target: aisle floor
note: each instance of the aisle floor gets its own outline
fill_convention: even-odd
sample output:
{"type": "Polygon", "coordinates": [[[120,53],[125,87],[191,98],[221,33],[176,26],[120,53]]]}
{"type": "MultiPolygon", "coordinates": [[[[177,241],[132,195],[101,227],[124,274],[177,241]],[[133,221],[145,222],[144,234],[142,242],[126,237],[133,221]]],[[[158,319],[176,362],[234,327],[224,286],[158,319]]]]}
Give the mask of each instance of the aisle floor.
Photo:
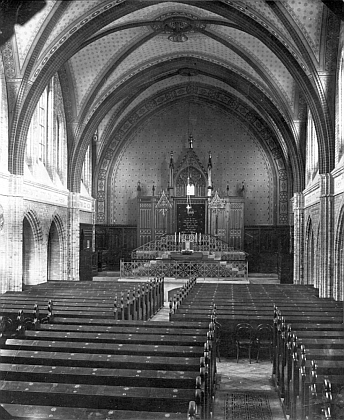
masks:
{"type": "Polygon", "coordinates": [[[217,385],[213,420],[231,420],[230,418],[225,419],[225,404],[227,395],[232,393],[245,392],[260,392],[268,397],[270,405],[272,420],[285,420],[285,418],[278,395],[272,382],[272,364],[268,361],[259,361],[259,363],[253,362],[250,364],[248,359],[239,359],[238,363],[233,358],[229,359],[225,359],[221,358],[221,362],[217,362],[217,385]]]}

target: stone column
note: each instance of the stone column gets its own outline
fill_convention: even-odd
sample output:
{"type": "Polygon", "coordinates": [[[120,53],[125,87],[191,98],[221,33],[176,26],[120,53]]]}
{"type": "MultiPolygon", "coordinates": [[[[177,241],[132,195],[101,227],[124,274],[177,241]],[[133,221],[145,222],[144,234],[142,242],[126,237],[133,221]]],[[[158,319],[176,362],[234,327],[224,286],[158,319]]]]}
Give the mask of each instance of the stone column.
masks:
{"type": "Polygon", "coordinates": [[[10,291],[22,291],[23,263],[22,257],[23,237],[23,175],[10,175],[9,180],[8,212],[4,223],[6,223],[7,238],[7,282],[6,289],[10,291]]]}
{"type": "Polygon", "coordinates": [[[67,272],[69,281],[79,281],[79,257],[80,239],[79,241],[80,233],[80,193],[69,192],[68,215],[68,241],[67,272]]]}
{"type": "Polygon", "coordinates": [[[318,240],[320,240],[318,269],[319,277],[319,296],[325,298],[332,297],[333,289],[333,265],[334,251],[333,247],[334,241],[334,209],[333,186],[333,179],[331,174],[321,174],[319,183],[320,187],[320,237],[318,240]]]}
{"type": "Polygon", "coordinates": [[[293,283],[298,284],[304,284],[304,266],[303,268],[304,256],[303,254],[304,250],[304,198],[303,193],[295,193],[293,199],[294,226],[294,276],[293,283]]]}

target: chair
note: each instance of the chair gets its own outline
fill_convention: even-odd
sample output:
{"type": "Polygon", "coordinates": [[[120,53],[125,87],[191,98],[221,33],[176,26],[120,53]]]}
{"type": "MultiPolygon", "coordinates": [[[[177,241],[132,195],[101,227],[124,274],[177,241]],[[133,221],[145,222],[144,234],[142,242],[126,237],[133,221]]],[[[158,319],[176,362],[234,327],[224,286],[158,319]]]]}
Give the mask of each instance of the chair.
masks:
{"type": "Polygon", "coordinates": [[[272,361],[272,357],[273,337],[273,332],[272,325],[268,324],[259,324],[256,329],[256,334],[255,332],[256,339],[255,339],[257,347],[257,362],[259,362],[259,358],[260,350],[263,349],[268,349],[269,353],[270,361],[272,361]]]}
{"type": "Polygon", "coordinates": [[[237,364],[239,359],[240,350],[248,350],[249,361],[251,364],[251,352],[252,346],[254,342],[253,337],[253,327],[249,324],[245,323],[241,323],[236,326],[235,331],[235,338],[237,353],[237,364]]]}

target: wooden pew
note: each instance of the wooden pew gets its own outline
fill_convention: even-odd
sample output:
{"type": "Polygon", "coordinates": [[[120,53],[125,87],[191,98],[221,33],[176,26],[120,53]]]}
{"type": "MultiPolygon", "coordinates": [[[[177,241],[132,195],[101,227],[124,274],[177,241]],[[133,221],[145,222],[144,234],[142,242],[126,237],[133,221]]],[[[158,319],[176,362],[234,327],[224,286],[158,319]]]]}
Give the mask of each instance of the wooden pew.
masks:
{"type": "Polygon", "coordinates": [[[10,316],[22,309],[26,313],[30,308],[31,304],[36,303],[40,305],[42,314],[47,315],[48,310],[45,306],[44,297],[54,302],[54,309],[57,315],[64,316],[77,316],[79,317],[90,316],[89,308],[92,307],[92,312],[93,316],[110,317],[114,316],[117,319],[137,320],[138,319],[146,320],[153,316],[164,304],[164,284],[163,279],[156,279],[139,286],[136,290],[131,283],[129,290],[127,283],[116,283],[116,286],[95,290],[91,288],[84,290],[74,287],[70,287],[65,290],[54,291],[51,287],[43,290],[39,288],[35,291],[25,292],[21,295],[17,295],[9,292],[0,297],[1,308],[0,309],[0,315],[10,316]],[[63,310],[68,306],[68,311],[63,310]]]}
{"type": "MultiPolygon", "coordinates": [[[[129,413],[134,404],[137,410],[155,410],[161,417],[178,418],[177,410],[183,412],[183,419],[191,400],[195,402],[198,413],[210,413],[213,398],[216,367],[213,356],[215,349],[213,329],[209,329],[209,320],[205,323],[153,322],[142,320],[134,320],[135,316],[123,321],[108,317],[93,316],[95,312],[102,313],[101,307],[105,305],[101,296],[96,303],[97,310],[89,310],[88,315],[93,317],[74,316],[89,301],[80,294],[77,299],[79,303],[72,308],[73,299],[61,299],[58,306],[54,301],[50,305],[50,324],[36,324],[35,330],[21,331],[18,337],[7,339],[3,347],[1,370],[6,379],[2,381],[0,389],[3,405],[8,407],[21,416],[24,412],[20,407],[29,407],[33,397],[35,402],[34,412],[47,413],[46,408],[57,401],[66,402],[71,407],[56,407],[67,419],[73,410],[86,412],[91,413],[97,400],[97,415],[103,415],[98,411],[110,409],[112,413],[129,413]],[[59,305],[69,316],[55,316],[59,305]],[[24,389],[26,398],[19,399],[24,389]],[[100,403],[98,392],[102,392],[100,403]],[[89,406],[83,406],[86,399],[89,406]],[[18,380],[24,376],[27,380],[18,380]],[[157,406],[152,406],[154,400],[157,406]]],[[[16,313],[18,306],[7,300],[10,310],[16,313]]],[[[157,310],[153,298],[152,309],[157,310]]],[[[21,312],[21,326],[24,312],[21,312]]],[[[35,318],[39,318],[36,310],[35,318]]],[[[124,416],[119,418],[131,418],[124,416]]]]}
{"type": "MultiPolygon", "coordinates": [[[[285,412],[289,415],[291,420],[301,419],[305,419],[308,413],[309,400],[308,397],[311,384],[311,375],[312,365],[311,360],[316,360],[321,375],[342,375],[344,372],[344,348],[343,325],[337,323],[336,330],[324,331],[318,328],[320,324],[313,325],[311,322],[302,323],[303,319],[302,316],[296,324],[297,334],[290,324],[287,325],[279,310],[275,307],[274,322],[274,345],[275,349],[274,368],[274,373],[277,386],[281,396],[284,400],[284,404],[285,412]]],[[[324,316],[323,322],[328,322],[328,316],[324,316]]]]}
{"type": "MultiPolygon", "coordinates": [[[[17,420],[44,420],[48,419],[63,420],[82,420],[86,419],[93,420],[120,420],[160,420],[166,418],[170,420],[185,420],[187,414],[183,413],[165,412],[140,411],[124,410],[85,408],[63,407],[56,406],[55,404],[50,406],[46,405],[9,404],[4,403],[0,405],[9,415],[8,419],[17,420]]],[[[5,417],[0,417],[4,420],[7,418],[5,417]]]]}

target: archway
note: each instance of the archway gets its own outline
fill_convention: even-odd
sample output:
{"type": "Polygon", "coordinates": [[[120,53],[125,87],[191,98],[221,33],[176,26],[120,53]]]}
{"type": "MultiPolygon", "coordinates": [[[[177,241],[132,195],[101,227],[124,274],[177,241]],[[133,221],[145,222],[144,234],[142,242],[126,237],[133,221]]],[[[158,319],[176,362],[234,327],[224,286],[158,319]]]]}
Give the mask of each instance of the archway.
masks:
{"type": "Polygon", "coordinates": [[[52,221],[50,229],[48,239],[48,244],[47,267],[47,280],[63,280],[63,269],[62,256],[60,244],[60,240],[57,227],[55,221],[52,221]]]}
{"type": "Polygon", "coordinates": [[[39,276],[38,267],[39,266],[38,249],[36,242],[35,244],[34,234],[30,223],[26,217],[25,217],[23,221],[23,230],[22,253],[22,280],[23,286],[28,285],[37,284],[39,276]]]}
{"type": "MultiPolygon", "coordinates": [[[[337,265],[335,265],[333,298],[337,300],[344,300],[344,207],[343,207],[339,218],[337,231],[335,241],[335,246],[334,255],[335,261],[339,261],[337,265]]],[[[344,311],[344,304],[343,309],[344,311]]]]}
{"type": "Polygon", "coordinates": [[[315,255],[314,236],[312,224],[311,220],[309,219],[306,232],[306,246],[305,253],[306,257],[305,266],[305,283],[310,285],[314,285],[315,283],[314,275],[315,275],[314,265],[315,263],[315,255]]]}

